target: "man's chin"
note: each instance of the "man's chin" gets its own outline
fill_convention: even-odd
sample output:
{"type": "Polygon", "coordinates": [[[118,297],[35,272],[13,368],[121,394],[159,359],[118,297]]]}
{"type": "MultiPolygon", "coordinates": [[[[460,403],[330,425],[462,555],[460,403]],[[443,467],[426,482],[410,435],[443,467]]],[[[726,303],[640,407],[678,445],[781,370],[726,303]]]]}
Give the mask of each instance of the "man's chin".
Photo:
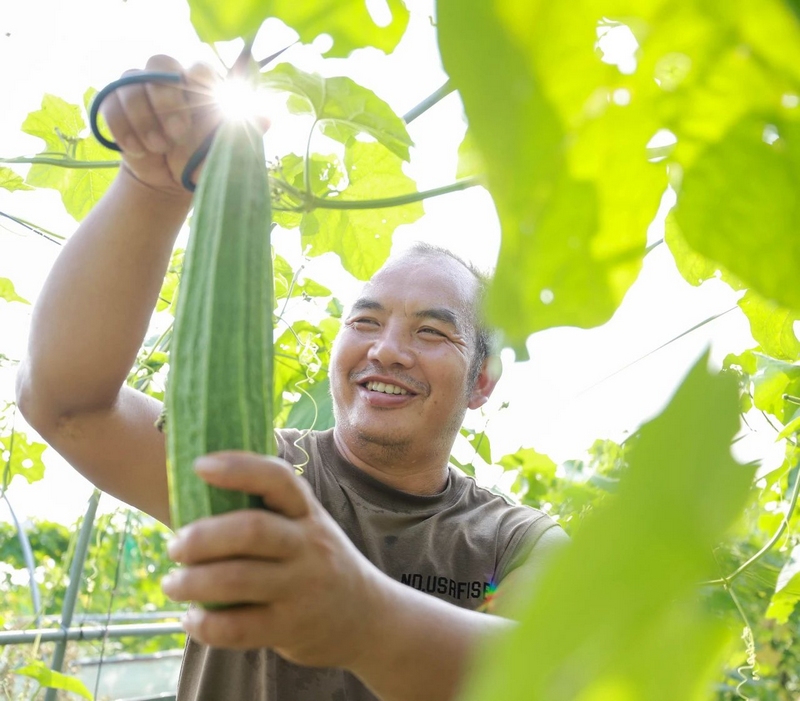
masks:
{"type": "Polygon", "coordinates": [[[390,429],[385,430],[381,430],[361,428],[357,430],[357,437],[360,444],[367,445],[377,446],[388,449],[397,450],[406,448],[411,444],[412,440],[410,436],[404,435],[390,429]]]}

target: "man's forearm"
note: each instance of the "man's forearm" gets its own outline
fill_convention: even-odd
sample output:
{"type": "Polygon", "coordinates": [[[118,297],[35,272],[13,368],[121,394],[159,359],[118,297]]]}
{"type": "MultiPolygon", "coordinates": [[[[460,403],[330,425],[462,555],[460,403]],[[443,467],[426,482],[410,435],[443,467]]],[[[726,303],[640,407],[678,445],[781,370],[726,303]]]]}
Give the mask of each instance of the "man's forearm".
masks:
{"type": "Polygon", "coordinates": [[[18,381],[18,394],[22,408],[38,413],[44,408],[54,414],[103,408],[113,403],[133,363],[147,328],[177,235],[188,211],[189,199],[182,201],[159,193],[144,186],[122,170],[108,192],[66,244],[52,270],[35,306],[29,338],[29,351],[18,381]]]}
{"type": "Polygon", "coordinates": [[[514,622],[497,616],[465,610],[386,578],[377,597],[378,604],[370,624],[371,635],[361,651],[358,660],[349,668],[383,701],[450,701],[455,698],[468,673],[478,645],[513,628],[514,622]]]}

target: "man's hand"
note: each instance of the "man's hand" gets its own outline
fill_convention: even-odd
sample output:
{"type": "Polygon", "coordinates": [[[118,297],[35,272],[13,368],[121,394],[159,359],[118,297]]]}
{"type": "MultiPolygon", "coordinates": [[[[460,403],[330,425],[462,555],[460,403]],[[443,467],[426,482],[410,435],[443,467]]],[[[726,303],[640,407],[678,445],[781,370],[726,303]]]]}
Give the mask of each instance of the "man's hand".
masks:
{"type": "MultiPolygon", "coordinates": [[[[150,58],[144,70],[177,73],[183,77],[180,84],[151,82],[137,83],[121,87],[109,94],[101,105],[101,111],[115,140],[121,148],[125,168],[140,182],[157,190],[188,201],[192,195],[181,186],[181,176],[188,159],[221,118],[214,99],[214,88],[221,79],[206,64],[197,64],[187,71],[173,58],[161,55],[150,58]]],[[[138,70],[126,71],[125,76],[140,74],[138,70]]]]}
{"type": "Polygon", "coordinates": [[[181,529],[169,546],[170,556],[184,566],[163,579],[163,591],[173,600],[244,604],[230,609],[214,610],[190,609],[183,626],[195,640],[212,646],[242,649],[269,647],[294,663],[317,666],[351,667],[363,650],[385,577],[361,554],[315,498],[306,480],[297,476],[285,461],[242,452],[222,452],[199,459],[195,465],[199,475],[213,486],[239,490],[260,496],[270,511],[244,510],[202,519],[181,529]]]}

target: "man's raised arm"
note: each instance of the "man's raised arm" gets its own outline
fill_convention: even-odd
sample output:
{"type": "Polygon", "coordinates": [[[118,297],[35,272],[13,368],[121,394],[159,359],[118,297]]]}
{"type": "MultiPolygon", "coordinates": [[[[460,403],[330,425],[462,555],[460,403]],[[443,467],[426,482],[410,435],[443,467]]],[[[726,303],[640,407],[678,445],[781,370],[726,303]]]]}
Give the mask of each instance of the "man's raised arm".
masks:
{"type": "MultiPolygon", "coordinates": [[[[35,429],[77,469],[100,488],[166,522],[168,509],[164,439],[154,426],[161,407],[157,401],[124,386],[145,334],[170,258],[173,245],[191,205],[191,195],[179,184],[182,168],[209,128],[213,114],[198,109],[210,80],[207,69],[197,67],[185,75],[184,88],[150,83],[121,87],[107,98],[102,109],[115,140],[123,147],[123,167],[107,193],[71,237],[53,267],[34,308],[27,355],[18,374],[17,399],[21,412],[35,429]]],[[[147,70],[182,71],[176,61],[164,56],[149,60],[147,70]]]]}

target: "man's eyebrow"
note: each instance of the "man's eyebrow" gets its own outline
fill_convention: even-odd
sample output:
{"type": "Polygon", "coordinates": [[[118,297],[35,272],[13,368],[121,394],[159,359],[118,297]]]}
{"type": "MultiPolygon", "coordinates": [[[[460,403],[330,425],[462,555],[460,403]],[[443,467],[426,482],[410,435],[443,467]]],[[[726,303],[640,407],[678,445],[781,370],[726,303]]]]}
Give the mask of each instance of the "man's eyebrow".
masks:
{"type": "Polygon", "coordinates": [[[364,297],[366,298],[358,298],[353,304],[351,308],[351,312],[366,311],[366,310],[383,311],[386,309],[379,302],[373,299],[364,297]]]}
{"type": "Polygon", "coordinates": [[[447,324],[458,330],[460,328],[458,316],[451,309],[440,307],[436,307],[415,312],[414,316],[419,319],[429,318],[434,319],[447,324]]]}

